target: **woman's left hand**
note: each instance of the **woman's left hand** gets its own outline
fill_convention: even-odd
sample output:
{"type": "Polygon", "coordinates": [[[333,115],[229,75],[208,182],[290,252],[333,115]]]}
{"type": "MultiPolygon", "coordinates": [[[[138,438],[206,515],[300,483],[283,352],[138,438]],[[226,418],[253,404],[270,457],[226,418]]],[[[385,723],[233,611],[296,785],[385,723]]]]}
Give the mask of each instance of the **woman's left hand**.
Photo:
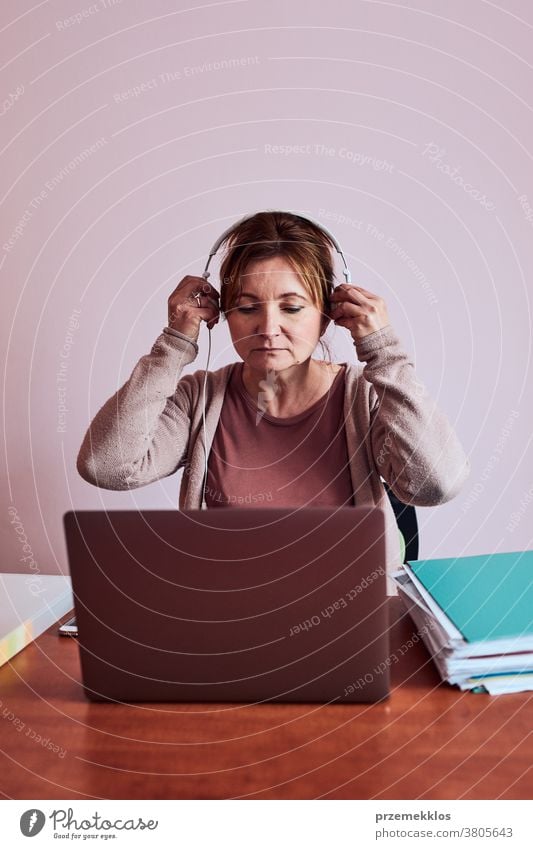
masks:
{"type": "Polygon", "coordinates": [[[381,329],[390,323],[386,305],[383,298],[361,287],[350,284],[344,283],[335,288],[330,298],[331,304],[329,315],[335,324],[347,328],[350,332],[354,341],[361,339],[374,332],[381,329]]]}

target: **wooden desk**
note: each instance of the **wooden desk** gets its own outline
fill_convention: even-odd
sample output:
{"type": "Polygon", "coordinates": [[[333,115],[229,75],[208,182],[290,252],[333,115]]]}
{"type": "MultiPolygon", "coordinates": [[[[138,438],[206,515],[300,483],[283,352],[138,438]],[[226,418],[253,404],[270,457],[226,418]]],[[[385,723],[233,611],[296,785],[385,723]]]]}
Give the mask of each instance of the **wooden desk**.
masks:
{"type": "MultiPolygon", "coordinates": [[[[391,668],[393,691],[389,701],[374,705],[267,704],[256,706],[237,704],[144,704],[127,706],[89,703],[82,694],[76,640],[58,637],[55,625],[0,670],[0,745],[2,752],[0,787],[4,798],[33,799],[190,799],[269,798],[280,799],[531,799],[533,795],[532,693],[498,696],[464,693],[442,683],[421,641],[409,648],[391,668]]],[[[407,644],[417,632],[398,598],[391,599],[391,654],[407,644]]]]}

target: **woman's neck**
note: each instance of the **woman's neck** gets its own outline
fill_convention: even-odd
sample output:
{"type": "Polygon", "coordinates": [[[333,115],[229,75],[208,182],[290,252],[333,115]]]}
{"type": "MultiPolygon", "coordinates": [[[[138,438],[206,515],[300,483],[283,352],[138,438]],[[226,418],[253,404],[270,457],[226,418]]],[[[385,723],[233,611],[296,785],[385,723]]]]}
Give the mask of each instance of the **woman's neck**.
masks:
{"type": "Polygon", "coordinates": [[[294,365],[280,371],[270,370],[265,371],[251,368],[244,362],[242,366],[242,377],[245,388],[261,410],[275,417],[287,418],[306,410],[328,391],[340,366],[308,358],[305,362],[294,365]]]}

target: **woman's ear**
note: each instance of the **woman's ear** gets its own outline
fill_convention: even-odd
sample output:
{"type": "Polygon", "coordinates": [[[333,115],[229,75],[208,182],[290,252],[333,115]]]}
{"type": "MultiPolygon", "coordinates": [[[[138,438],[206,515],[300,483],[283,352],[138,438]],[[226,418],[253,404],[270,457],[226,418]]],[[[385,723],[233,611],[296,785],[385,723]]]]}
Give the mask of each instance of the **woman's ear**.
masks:
{"type": "Polygon", "coordinates": [[[321,337],[326,331],[331,321],[330,310],[330,304],[329,300],[324,302],[321,318],[320,333],[321,337]]]}

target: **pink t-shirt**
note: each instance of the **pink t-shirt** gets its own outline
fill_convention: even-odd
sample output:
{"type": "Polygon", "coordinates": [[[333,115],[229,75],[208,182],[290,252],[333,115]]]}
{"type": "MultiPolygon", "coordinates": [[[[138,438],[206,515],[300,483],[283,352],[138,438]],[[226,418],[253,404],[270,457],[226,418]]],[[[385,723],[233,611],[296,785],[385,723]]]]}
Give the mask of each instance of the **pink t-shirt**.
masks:
{"type": "Polygon", "coordinates": [[[205,498],[208,508],[225,506],[276,507],[321,506],[353,506],[354,502],[346,440],[343,409],[346,363],[337,373],[329,391],[303,412],[287,418],[274,417],[262,411],[260,399],[254,399],[246,390],[242,377],[243,362],[233,368],[224,399],[221,414],[208,459],[208,473],[205,498]]]}

